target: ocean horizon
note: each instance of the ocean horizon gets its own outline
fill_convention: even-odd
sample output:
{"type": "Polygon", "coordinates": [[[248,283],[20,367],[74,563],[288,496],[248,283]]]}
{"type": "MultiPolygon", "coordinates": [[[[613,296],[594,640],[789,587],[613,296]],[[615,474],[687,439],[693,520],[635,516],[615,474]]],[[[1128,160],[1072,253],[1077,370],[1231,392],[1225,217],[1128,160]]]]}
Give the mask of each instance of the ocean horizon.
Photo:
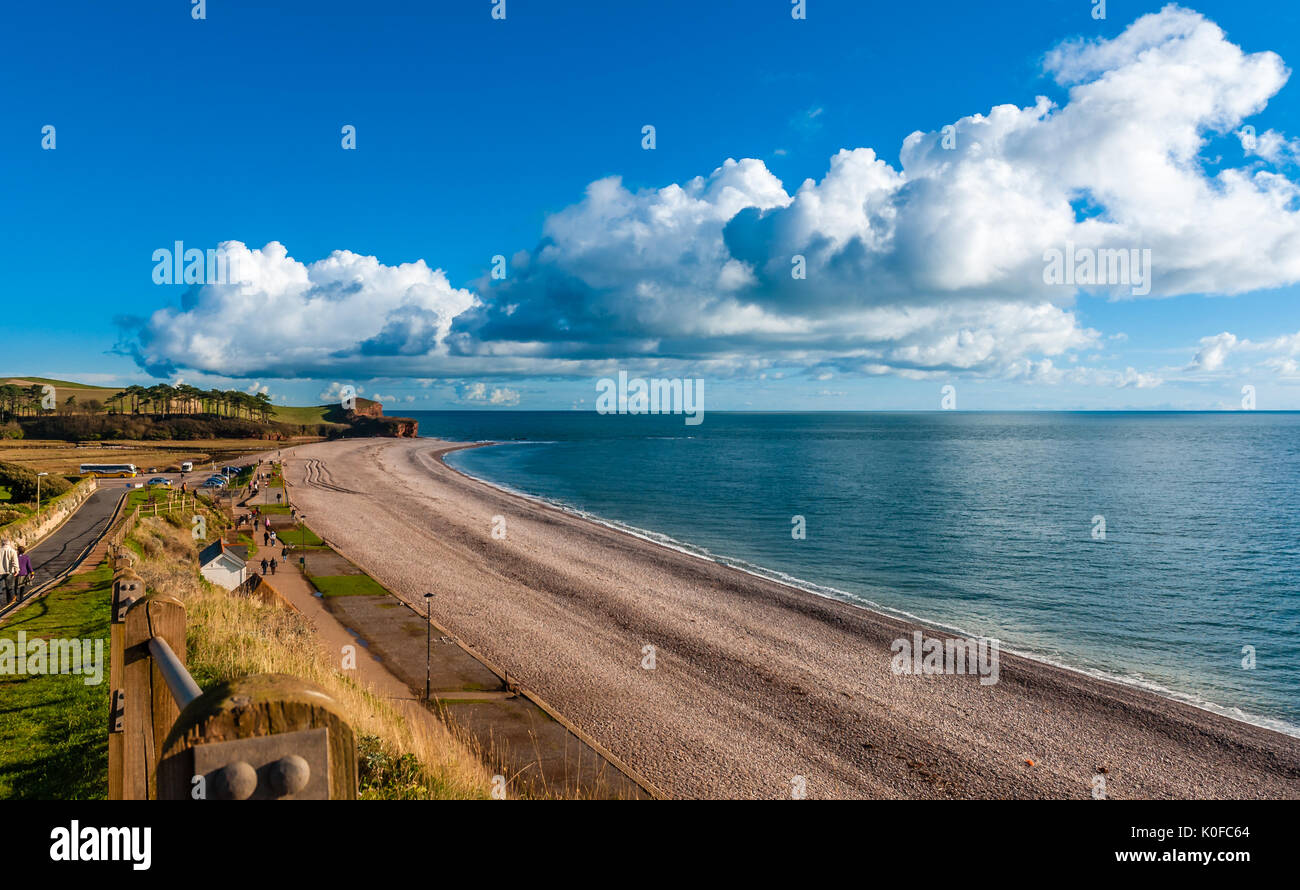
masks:
{"type": "Polygon", "coordinates": [[[1140,411],[712,411],[700,425],[685,425],[681,415],[600,415],[590,411],[501,411],[413,411],[423,437],[502,445],[451,453],[448,464],[469,475],[677,549],[823,595],[963,634],[998,639],[1003,649],[1141,688],[1294,736],[1300,732],[1300,515],[1289,499],[1300,481],[1300,412],[1140,411]]]}

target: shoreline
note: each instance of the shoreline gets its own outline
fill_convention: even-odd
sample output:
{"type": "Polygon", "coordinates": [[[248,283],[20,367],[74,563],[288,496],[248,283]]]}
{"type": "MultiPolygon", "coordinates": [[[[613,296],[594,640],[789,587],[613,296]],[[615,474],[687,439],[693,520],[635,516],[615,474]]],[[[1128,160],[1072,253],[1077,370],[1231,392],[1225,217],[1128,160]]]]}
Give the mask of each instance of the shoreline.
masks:
{"type": "Polygon", "coordinates": [[[513,493],[445,464],[445,453],[488,444],[414,440],[368,440],[300,446],[286,450],[290,473],[303,453],[323,460],[354,494],[295,486],[315,529],[409,603],[431,589],[439,621],[505,665],[586,731],[669,793],[681,796],[789,797],[790,776],[807,777],[810,797],[1088,797],[1095,774],[1108,776],[1111,797],[1300,797],[1300,742],[1291,736],[1130,685],[1003,651],[1000,683],[984,687],[969,676],[890,676],[889,641],[932,627],[777,581],[593,521],[535,497],[513,493]],[[657,671],[640,669],[644,641],[653,639],[661,655],[657,671]],[[488,531],[495,515],[509,516],[509,538],[496,542],[488,531]]]}
{"type": "MultiPolygon", "coordinates": [[[[856,595],[737,558],[715,555],[702,548],[664,534],[602,517],[580,508],[473,475],[446,462],[446,455],[490,446],[524,444],[545,444],[532,441],[480,441],[440,451],[437,458],[448,470],[468,480],[489,486],[507,495],[524,499],[686,556],[736,570],[756,578],[785,586],[793,590],[864,610],[877,616],[910,623],[939,633],[967,637],[978,637],[966,629],[885,606],[871,601],[859,602],[856,595]]],[[[1092,669],[1054,660],[1038,653],[1010,648],[1003,644],[1001,652],[1074,673],[1086,678],[1152,694],[1169,701],[1186,705],[1216,716],[1300,740],[1300,725],[1199,699],[1154,683],[1146,683],[1098,669],[1092,669]]],[[[427,440],[449,444],[447,440],[427,440]]]]}

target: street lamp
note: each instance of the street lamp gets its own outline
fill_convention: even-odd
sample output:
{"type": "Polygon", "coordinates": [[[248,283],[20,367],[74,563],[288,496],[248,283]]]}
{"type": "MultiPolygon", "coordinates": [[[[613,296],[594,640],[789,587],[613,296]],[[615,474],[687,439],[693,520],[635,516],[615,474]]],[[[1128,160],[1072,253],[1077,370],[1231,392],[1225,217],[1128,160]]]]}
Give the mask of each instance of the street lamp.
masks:
{"type": "Polygon", "coordinates": [[[423,595],[426,600],[426,674],[425,701],[428,702],[430,698],[431,656],[431,598],[435,595],[432,593],[427,593],[423,595]]]}
{"type": "Polygon", "coordinates": [[[40,498],[41,481],[41,477],[48,476],[48,472],[39,472],[36,474],[37,478],[37,488],[36,509],[36,513],[39,514],[41,496],[40,498]]]}

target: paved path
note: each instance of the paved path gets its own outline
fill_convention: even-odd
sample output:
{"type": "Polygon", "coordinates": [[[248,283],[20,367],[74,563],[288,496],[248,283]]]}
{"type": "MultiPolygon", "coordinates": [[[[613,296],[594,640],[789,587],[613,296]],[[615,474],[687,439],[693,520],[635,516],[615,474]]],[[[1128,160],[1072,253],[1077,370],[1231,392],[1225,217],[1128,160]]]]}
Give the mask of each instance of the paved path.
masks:
{"type": "MultiPolygon", "coordinates": [[[[86,500],[66,522],[30,549],[28,554],[34,570],[36,589],[74,567],[86,553],[91,544],[104,532],[115,514],[119,500],[131,489],[126,483],[101,481],[99,489],[86,500]]],[[[7,616],[12,609],[6,606],[0,616],[7,616]]],[[[29,590],[24,602],[28,601],[32,594],[29,590]]]]}

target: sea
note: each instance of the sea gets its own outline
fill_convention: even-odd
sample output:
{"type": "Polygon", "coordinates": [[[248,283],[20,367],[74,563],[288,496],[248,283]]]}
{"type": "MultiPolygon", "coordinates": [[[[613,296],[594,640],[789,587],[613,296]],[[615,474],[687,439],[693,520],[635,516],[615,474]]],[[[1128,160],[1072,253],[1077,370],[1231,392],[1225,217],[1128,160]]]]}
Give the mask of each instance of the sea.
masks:
{"type": "Polygon", "coordinates": [[[451,454],[448,463],[467,474],[669,546],[827,596],[967,635],[999,639],[1002,648],[1140,688],[1300,737],[1300,413],[1251,412],[905,413],[707,413],[700,425],[687,425],[681,415],[603,415],[593,412],[449,411],[414,413],[424,437],[500,444],[451,454]]]}

